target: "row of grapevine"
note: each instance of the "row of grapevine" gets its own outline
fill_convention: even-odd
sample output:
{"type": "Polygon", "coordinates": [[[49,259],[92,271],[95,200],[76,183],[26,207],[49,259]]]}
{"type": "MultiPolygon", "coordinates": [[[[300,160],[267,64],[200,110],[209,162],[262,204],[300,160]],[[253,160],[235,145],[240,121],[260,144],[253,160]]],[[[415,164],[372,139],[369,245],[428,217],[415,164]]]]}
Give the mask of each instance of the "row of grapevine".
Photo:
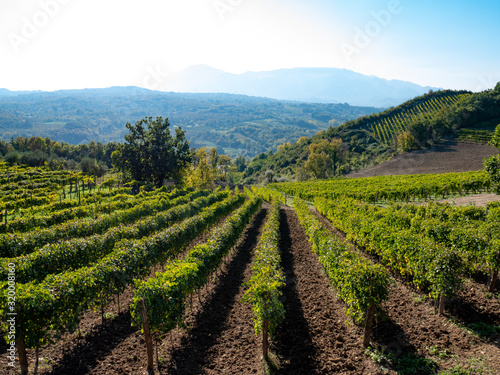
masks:
{"type": "Polygon", "coordinates": [[[454,251],[444,246],[439,244],[420,233],[415,233],[407,229],[402,229],[397,225],[386,220],[383,214],[376,207],[349,199],[338,201],[316,198],[315,203],[316,208],[338,228],[346,233],[348,237],[361,246],[365,247],[367,251],[378,256],[381,262],[391,270],[407,277],[416,287],[428,289],[430,297],[440,301],[439,313],[443,312],[445,299],[454,296],[462,285],[462,276],[464,271],[462,258],[454,251]]]}
{"type": "MultiPolygon", "coordinates": [[[[121,189],[114,189],[114,195],[109,195],[109,193],[96,193],[91,196],[86,198],[78,206],[78,201],[74,201],[75,205],[68,208],[57,209],[52,211],[47,207],[40,213],[36,215],[26,216],[22,216],[17,219],[9,221],[8,225],[0,224],[0,233],[11,232],[23,232],[34,229],[38,227],[48,227],[66,222],[73,219],[79,219],[89,217],[95,218],[95,216],[109,214],[117,210],[129,209],[141,202],[150,199],[154,195],[141,193],[134,196],[120,193],[121,189]]],[[[186,192],[175,191],[168,195],[170,199],[186,192]]],[[[164,194],[164,192],[159,190],[155,190],[155,194],[164,194]]]]}
{"type": "Polygon", "coordinates": [[[48,180],[54,182],[67,179],[71,176],[71,172],[65,171],[50,171],[43,169],[39,170],[27,167],[12,167],[10,168],[0,168],[0,185],[5,184],[16,182],[22,183],[26,181],[48,180]]]}
{"type": "Polygon", "coordinates": [[[0,191],[4,194],[17,194],[25,192],[28,188],[31,192],[35,189],[53,188],[55,186],[59,186],[59,184],[49,180],[41,180],[37,181],[19,181],[19,182],[0,185],[0,191]]]}
{"type": "MultiPolygon", "coordinates": [[[[227,197],[229,192],[218,192],[207,197],[204,195],[180,206],[181,201],[165,212],[158,213],[127,226],[120,225],[112,228],[103,234],[99,234],[83,238],[76,238],[60,242],[49,243],[39,251],[13,259],[5,258],[0,259],[1,268],[6,270],[9,265],[15,265],[16,271],[16,282],[21,283],[32,281],[41,281],[50,274],[63,272],[72,269],[77,269],[88,265],[100,259],[111,251],[117,242],[123,239],[131,239],[144,237],[195,214],[204,208],[227,197]]],[[[0,277],[0,282],[7,278],[7,273],[3,273],[0,277]]]]}
{"type": "Polygon", "coordinates": [[[70,199],[54,201],[47,204],[28,208],[16,208],[16,210],[11,212],[16,218],[30,217],[36,215],[44,215],[49,212],[54,213],[60,210],[67,209],[71,209],[77,207],[100,202],[113,197],[122,198],[121,200],[126,197],[132,198],[131,189],[123,187],[124,188],[118,188],[108,191],[102,191],[83,194],[80,198],[80,200],[76,199],[70,199]]]}
{"type": "Polygon", "coordinates": [[[249,190],[248,194],[254,194],[269,202],[274,201],[278,201],[286,204],[286,200],[283,194],[275,190],[264,187],[260,187],[254,186],[253,185],[251,193],[249,190]]]}
{"type": "Polygon", "coordinates": [[[310,181],[291,183],[277,183],[269,184],[268,187],[289,195],[297,196],[303,199],[312,200],[316,197],[322,197],[330,199],[352,198],[373,203],[381,201],[407,201],[419,199],[428,199],[434,197],[445,197],[451,194],[464,194],[489,189],[490,185],[490,180],[487,174],[482,171],[474,172],[418,175],[384,176],[347,179],[341,178],[328,180],[310,181]]]}
{"type": "Polygon", "coordinates": [[[154,199],[141,202],[129,209],[116,211],[110,214],[101,216],[96,219],[90,218],[82,220],[78,219],[73,220],[44,229],[40,229],[25,233],[5,233],[0,235],[0,256],[5,257],[14,257],[29,254],[45,244],[69,237],[83,237],[101,233],[117,225],[130,223],[143,217],[148,216],[156,212],[165,210],[177,204],[184,203],[201,195],[209,193],[199,191],[184,195],[184,191],[177,191],[172,193],[172,200],[168,195],[160,195],[154,199]]]}
{"type": "Polygon", "coordinates": [[[409,213],[404,206],[399,205],[379,210],[387,222],[399,229],[407,229],[413,233],[423,235],[442,245],[455,251],[459,254],[467,270],[472,273],[480,271],[490,275],[489,287],[492,292],[500,267],[500,229],[496,220],[495,210],[490,214],[483,216],[485,210],[475,207],[457,208],[442,204],[434,204],[427,207],[415,209],[410,208],[410,212],[415,210],[417,214],[409,213]],[[473,218],[484,217],[484,220],[471,219],[471,215],[473,218]],[[442,208],[439,211],[436,207],[442,208]]]}
{"type": "Polygon", "coordinates": [[[478,143],[487,143],[491,140],[494,133],[492,131],[486,130],[464,129],[460,129],[457,134],[458,140],[462,141],[466,141],[478,143]]]}
{"type": "MultiPolygon", "coordinates": [[[[47,276],[42,283],[33,282],[17,285],[15,312],[18,318],[16,337],[18,344],[20,362],[23,373],[27,373],[27,361],[25,348],[33,348],[45,343],[52,337],[67,329],[74,330],[83,313],[92,306],[105,306],[112,297],[120,294],[135,279],[147,276],[153,266],[169,259],[183,251],[185,247],[205,230],[244,202],[244,195],[236,195],[212,206],[198,215],[183,221],[144,239],[130,240],[123,240],[116,244],[112,252],[93,265],[76,270],[47,276]]],[[[6,292],[8,283],[0,283],[0,313],[3,331],[7,332],[7,316],[10,311],[6,292]]]]}
{"type": "Polygon", "coordinates": [[[262,343],[263,357],[266,362],[268,361],[268,341],[269,333],[272,334],[279,323],[284,319],[285,313],[283,305],[280,299],[282,294],[281,290],[285,283],[285,277],[280,265],[281,261],[281,257],[279,249],[280,201],[275,200],[272,204],[267,215],[267,220],[265,224],[254,253],[254,259],[251,267],[252,271],[252,275],[247,284],[248,288],[242,300],[244,302],[251,303],[254,316],[254,328],[256,334],[262,334],[262,343]]]}
{"type": "Polygon", "coordinates": [[[417,205],[395,204],[391,205],[394,209],[401,210],[409,214],[414,215],[428,219],[438,219],[456,224],[460,224],[474,222],[494,221],[495,208],[492,208],[493,204],[491,203],[487,205],[488,208],[477,206],[453,206],[447,203],[431,202],[425,205],[417,205]]]}
{"type": "Polygon", "coordinates": [[[398,135],[406,131],[409,125],[417,120],[430,118],[436,113],[446,107],[452,106],[460,100],[467,96],[467,94],[457,94],[450,96],[430,97],[411,108],[402,108],[399,112],[394,112],[379,119],[370,125],[370,129],[376,138],[385,143],[388,144],[398,135]]]}
{"type": "Polygon", "coordinates": [[[313,247],[313,251],[318,255],[320,261],[337,292],[337,296],[347,305],[347,315],[359,322],[365,322],[365,328],[363,340],[364,347],[369,345],[372,322],[376,309],[380,307],[383,301],[387,299],[388,292],[390,285],[390,277],[385,268],[372,262],[349,248],[345,243],[335,236],[322,225],[318,218],[311,213],[304,201],[295,197],[294,207],[313,247]]]}
{"type": "Polygon", "coordinates": [[[222,226],[212,231],[207,242],[197,246],[191,250],[185,259],[169,263],[165,268],[165,272],[157,273],[155,277],[143,282],[137,282],[131,309],[132,317],[135,324],[143,327],[146,342],[148,358],[148,372],[153,373],[153,357],[152,342],[150,333],[168,332],[183,321],[187,296],[204,286],[208,281],[209,277],[220,265],[224,257],[235,244],[254,213],[260,208],[262,201],[258,198],[252,198],[226,220],[222,226]]]}

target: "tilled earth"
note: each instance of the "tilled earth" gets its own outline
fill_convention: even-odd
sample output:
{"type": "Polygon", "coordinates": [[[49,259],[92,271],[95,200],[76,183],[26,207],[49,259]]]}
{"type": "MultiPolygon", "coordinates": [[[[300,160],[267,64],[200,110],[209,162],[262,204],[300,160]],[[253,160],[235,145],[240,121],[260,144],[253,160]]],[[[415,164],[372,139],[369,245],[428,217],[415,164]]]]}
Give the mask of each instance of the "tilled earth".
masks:
{"type": "MultiPolygon", "coordinates": [[[[457,365],[470,366],[472,358],[485,369],[483,374],[500,374],[500,334],[494,334],[487,338],[481,338],[460,326],[479,322],[500,326],[500,299],[485,293],[483,280],[467,279],[462,294],[448,303],[445,316],[435,316],[432,305],[421,291],[415,290],[396,277],[383,313],[379,314],[372,333],[372,350],[367,354],[361,347],[362,328],[348,322],[344,313],[345,305],[337,299],[311,247],[295,213],[291,208],[283,207],[281,211],[280,242],[283,269],[286,275],[286,285],[283,291],[283,301],[286,311],[286,318],[274,334],[271,347],[271,359],[276,367],[275,374],[397,374],[406,358],[429,360],[441,370],[451,368],[457,365]]],[[[254,335],[252,306],[240,303],[245,290],[245,282],[250,278],[253,253],[264,223],[267,210],[265,206],[244,233],[239,242],[208,286],[187,300],[188,310],[184,326],[157,340],[160,374],[254,374],[263,372],[260,337],[254,335]]],[[[128,289],[120,298],[120,310],[116,301],[106,308],[109,319],[101,326],[101,312],[88,312],[80,324],[81,333],[67,334],[58,342],[40,349],[39,374],[66,375],[84,375],[145,374],[146,360],[145,344],[140,330],[132,326],[128,308],[134,291],[128,289]]],[[[18,374],[6,367],[6,347],[3,340],[0,344],[0,374],[18,374]]],[[[439,373],[432,366],[412,373],[418,374],[439,373]]],[[[326,220],[322,219],[325,225],[342,237],[326,220]]],[[[30,365],[33,365],[34,351],[29,350],[30,365]]]]}

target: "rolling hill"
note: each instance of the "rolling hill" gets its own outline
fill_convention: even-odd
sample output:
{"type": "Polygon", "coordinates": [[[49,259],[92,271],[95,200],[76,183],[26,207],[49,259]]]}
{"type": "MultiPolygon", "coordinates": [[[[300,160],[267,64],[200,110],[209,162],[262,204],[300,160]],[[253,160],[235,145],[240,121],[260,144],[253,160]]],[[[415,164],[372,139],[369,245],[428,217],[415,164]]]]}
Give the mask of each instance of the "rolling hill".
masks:
{"type": "Polygon", "coordinates": [[[68,90],[52,92],[14,92],[0,89],[0,139],[9,140],[18,136],[34,136],[49,137],[53,140],[68,142],[72,144],[87,143],[92,140],[103,142],[121,142],[126,131],[125,124],[137,121],[147,116],[159,116],[168,117],[173,127],[183,127],[193,147],[216,147],[221,153],[233,156],[242,155],[249,157],[274,149],[283,142],[295,142],[302,136],[311,136],[319,131],[380,110],[374,107],[356,107],[345,104],[287,102],[264,98],[224,94],[187,94],[153,91],[135,87],[113,87],[106,89],[68,90]]]}
{"type": "MultiPolygon", "coordinates": [[[[496,149],[485,145],[490,134],[500,122],[500,83],[493,89],[478,93],[450,90],[433,92],[417,97],[398,106],[385,111],[360,118],[316,134],[312,137],[288,146],[279,148],[275,154],[261,154],[254,158],[249,164],[243,176],[246,183],[264,182],[270,176],[278,180],[308,179],[314,177],[309,158],[314,150],[323,150],[326,154],[322,156],[316,151],[315,167],[327,168],[328,163],[333,163],[333,168],[326,177],[343,175],[373,167],[367,171],[365,175],[386,174],[423,173],[432,171],[447,172],[482,169],[482,159],[496,153],[496,149]],[[465,146],[460,143],[452,143],[457,139],[473,140],[483,144],[465,146]]],[[[362,171],[355,175],[364,175],[362,171]]]]}

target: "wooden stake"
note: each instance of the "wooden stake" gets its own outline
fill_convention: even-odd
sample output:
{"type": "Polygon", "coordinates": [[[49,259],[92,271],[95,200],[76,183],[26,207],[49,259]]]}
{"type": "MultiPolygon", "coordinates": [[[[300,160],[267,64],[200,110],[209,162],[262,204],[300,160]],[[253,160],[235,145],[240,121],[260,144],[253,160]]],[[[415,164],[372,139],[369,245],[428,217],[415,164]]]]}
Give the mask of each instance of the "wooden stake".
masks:
{"type": "Polygon", "coordinates": [[[141,302],[141,310],[140,312],[143,319],[143,327],[146,345],[147,355],[147,370],[149,375],[154,375],[154,362],[153,355],[152,340],[148,322],[147,314],[145,304],[143,299],[141,302]]]}
{"type": "Polygon", "coordinates": [[[33,375],[37,375],[39,359],[39,346],[37,343],[35,350],[35,357],[36,355],[34,369],[33,375]]]}
{"type": "Polygon", "coordinates": [[[441,295],[439,299],[439,304],[438,313],[439,315],[443,315],[444,313],[445,303],[446,297],[443,295],[441,295]]]}
{"type": "Polygon", "coordinates": [[[365,348],[369,346],[370,342],[370,337],[371,333],[374,314],[375,310],[375,306],[374,304],[370,304],[367,310],[364,330],[363,337],[363,345],[365,348]]]}
{"type": "Polygon", "coordinates": [[[21,375],[28,375],[28,362],[25,344],[24,341],[24,333],[21,329],[21,333],[17,343],[19,356],[19,360],[21,369],[21,375]]]}
{"type": "Polygon", "coordinates": [[[494,271],[493,270],[489,281],[488,287],[488,291],[491,292],[493,292],[495,288],[496,282],[498,278],[498,272],[494,271]]]}
{"type": "Polygon", "coordinates": [[[268,340],[268,339],[269,320],[265,319],[264,318],[263,327],[262,342],[263,358],[266,363],[268,363],[269,359],[268,354],[268,345],[269,347],[268,340]]]}
{"type": "Polygon", "coordinates": [[[155,337],[155,342],[156,356],[156,360],[158,372],[160,372],[159,363],[158,346],[158,339],[156,335],[155,337]]]}

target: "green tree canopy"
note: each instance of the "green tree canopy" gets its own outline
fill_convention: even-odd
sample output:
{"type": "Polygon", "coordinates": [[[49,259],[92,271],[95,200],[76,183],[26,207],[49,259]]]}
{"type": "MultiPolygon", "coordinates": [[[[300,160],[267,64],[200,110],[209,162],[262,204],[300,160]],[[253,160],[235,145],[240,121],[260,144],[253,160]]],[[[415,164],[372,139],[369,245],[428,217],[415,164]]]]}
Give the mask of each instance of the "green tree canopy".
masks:
{"type": "Polygon", "coordinates": [[[133,125],[129,123],[125,124],[130,133],[125,136],[125,143],[119,145],[113,155],[113,165],[123,172],[127,177],[133,180],[149,182],[160,188],[166,178],[173,178],[178,184],[183,176],[182,171],[190,165],[191,155],[189,144],[185,137],[185,132],[180,128],[175,129],[175,136],[171,136],[169,120],[158,116],[155,120],[151,117],[146,117],[133,125]]]}

